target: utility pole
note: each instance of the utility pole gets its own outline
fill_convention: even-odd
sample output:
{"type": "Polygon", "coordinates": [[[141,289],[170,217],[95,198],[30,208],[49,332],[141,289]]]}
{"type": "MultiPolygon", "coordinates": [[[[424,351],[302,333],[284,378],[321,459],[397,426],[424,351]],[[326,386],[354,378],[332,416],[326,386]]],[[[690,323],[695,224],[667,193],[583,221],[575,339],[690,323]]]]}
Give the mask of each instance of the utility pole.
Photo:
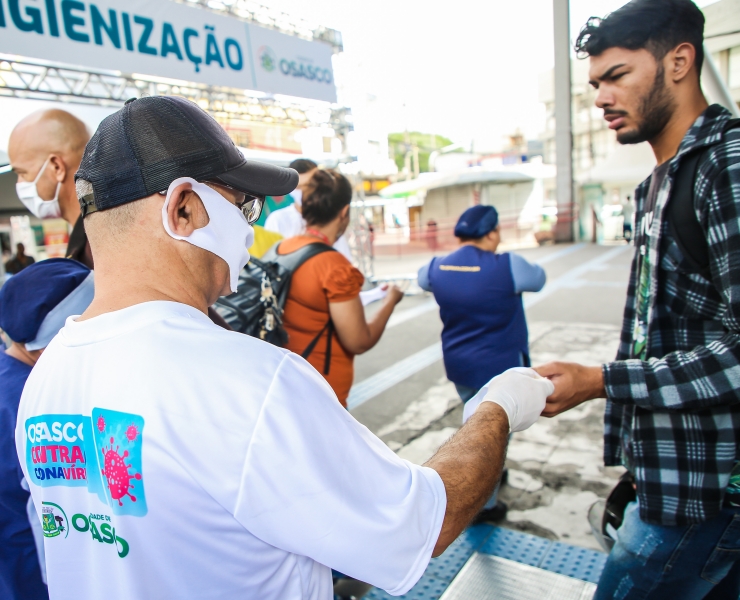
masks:
{"type": "Polygon", "coordinates": [[[554,77],[555,118],[556,122],[555,138],[557,174],[556,185],[556,196],[558,212],[558,218],[555,234],[555,242],[573,242],[574,218],[575,218],[573,184],[573,175],[572,98],[569,11],[569,0],[553,0],[554,32],[554,56],[555,60],[554,77]]]}

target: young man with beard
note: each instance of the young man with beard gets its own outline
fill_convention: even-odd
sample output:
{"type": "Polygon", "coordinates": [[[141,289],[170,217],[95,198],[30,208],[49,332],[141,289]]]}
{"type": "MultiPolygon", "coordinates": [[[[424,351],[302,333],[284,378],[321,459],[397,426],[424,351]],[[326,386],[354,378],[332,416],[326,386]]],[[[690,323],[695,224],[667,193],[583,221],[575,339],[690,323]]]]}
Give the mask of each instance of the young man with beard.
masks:
{"type": "Polygon", "coordinates": [[[591,18],[580,34],[575,48],[590,58],[590,82],[598,91],[596,102],[622,145],[649,141],[658,162],[653,174],[635,190],[636,245],[617,360],[595,368],[571,363],[552,363],[536,369],[556,385],[544,414],[551,417],[590,399],[606,397],[604,452],[606,465],[624,465],[634,477],[637,500],[627,505],[617,540],[604,569],[595,598],[644,599],[651,598],[737,598],[740,593],[740,285],[740,130],[725,108],[708,104],[699,85],[703,54],[703,14],[690,0],[634,0],[602,20],[591,18]],[[680,206],[687,206],[686,217],[676,218],[680,206]],[[685,230],[693,223],[696,235],[686,237],[685,230]]]}

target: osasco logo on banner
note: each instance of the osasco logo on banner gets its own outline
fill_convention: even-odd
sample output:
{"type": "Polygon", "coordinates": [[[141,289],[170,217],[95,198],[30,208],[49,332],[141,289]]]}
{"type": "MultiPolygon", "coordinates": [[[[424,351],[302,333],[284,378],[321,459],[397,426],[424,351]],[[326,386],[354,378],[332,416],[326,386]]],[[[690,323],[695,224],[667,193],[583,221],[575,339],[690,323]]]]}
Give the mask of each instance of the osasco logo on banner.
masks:
{"type": "Polygon", "coordinates": [[[331,62],[332,50],[327,44],[297,38],[199,8],[162,0],[96,0],[92,2],[71,0],[0,0],[0,52],[89,67],[152,75],[197,82],[331,101],[336,100],[331,62]]]}
{"type": "Polygon", "coordinates": [[[331,69],[321,67],[299,60],[292,60],[284,58],[279,59],[274,51],[269,46],[261,46],[257,52],[260,65],[264,71],[271,73],[279,69],[280,73],[286,76],[299,77],[312,81],[329,84],[333,83],[333,77],[331,69]]]}

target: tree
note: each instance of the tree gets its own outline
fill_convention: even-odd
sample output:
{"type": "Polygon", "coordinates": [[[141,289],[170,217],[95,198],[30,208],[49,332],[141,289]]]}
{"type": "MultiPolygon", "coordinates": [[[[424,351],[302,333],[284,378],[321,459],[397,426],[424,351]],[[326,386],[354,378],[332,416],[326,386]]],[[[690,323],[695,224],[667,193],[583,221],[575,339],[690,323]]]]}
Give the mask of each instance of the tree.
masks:
{"type": "Polygon", "coordinates": [[[401,132],[399,133],[391,133],[388,137],[389,146],[393,159],[401,172],[404,168],[405,164],[405,159],[407,152],[411,152],[414,145],[418,146],[419,158],[419,168],[420,172],[429,172],[429,157],[431,152],[443,148],[452,144],[451,140],[441,135],[417,132],[401,132]]]}

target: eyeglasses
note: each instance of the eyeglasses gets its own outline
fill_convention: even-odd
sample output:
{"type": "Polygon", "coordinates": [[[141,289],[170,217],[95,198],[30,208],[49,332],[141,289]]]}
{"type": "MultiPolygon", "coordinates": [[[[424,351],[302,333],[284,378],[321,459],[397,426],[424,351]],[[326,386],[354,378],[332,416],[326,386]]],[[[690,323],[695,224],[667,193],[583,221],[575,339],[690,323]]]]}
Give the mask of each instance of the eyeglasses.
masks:
{"type": "Polygon", "coordinates": [[[235,206],[240,209],[249,224],[255,223],[260,217],[265,200],[264,197],[253,195],[243,192],[221,182],[208,181],[204,182],[218,187],[225,188],[232,192],[236,197],[235,206]]]}
{"type": "Polygon", "coordinates": [[[254,224],[260,217],[265,200],[263,197],[253,196],[244,193],[245,199],[242,201],[235,204],[241,210],[249,224],[254,224]]]}
{"type": "MultiPolygon", "coordinates": [[[[260,217],[265,200],[264,197],[254,195],[243,192],[223,183],[209,180],[206,180],[201,182],[217,187],[228,189],[235,197],[234,204],[243,214],[250,225],[255,223],[260,217]]],[[[167,194],[167,189],[159,192],[163,196],[167,194]]]]}

